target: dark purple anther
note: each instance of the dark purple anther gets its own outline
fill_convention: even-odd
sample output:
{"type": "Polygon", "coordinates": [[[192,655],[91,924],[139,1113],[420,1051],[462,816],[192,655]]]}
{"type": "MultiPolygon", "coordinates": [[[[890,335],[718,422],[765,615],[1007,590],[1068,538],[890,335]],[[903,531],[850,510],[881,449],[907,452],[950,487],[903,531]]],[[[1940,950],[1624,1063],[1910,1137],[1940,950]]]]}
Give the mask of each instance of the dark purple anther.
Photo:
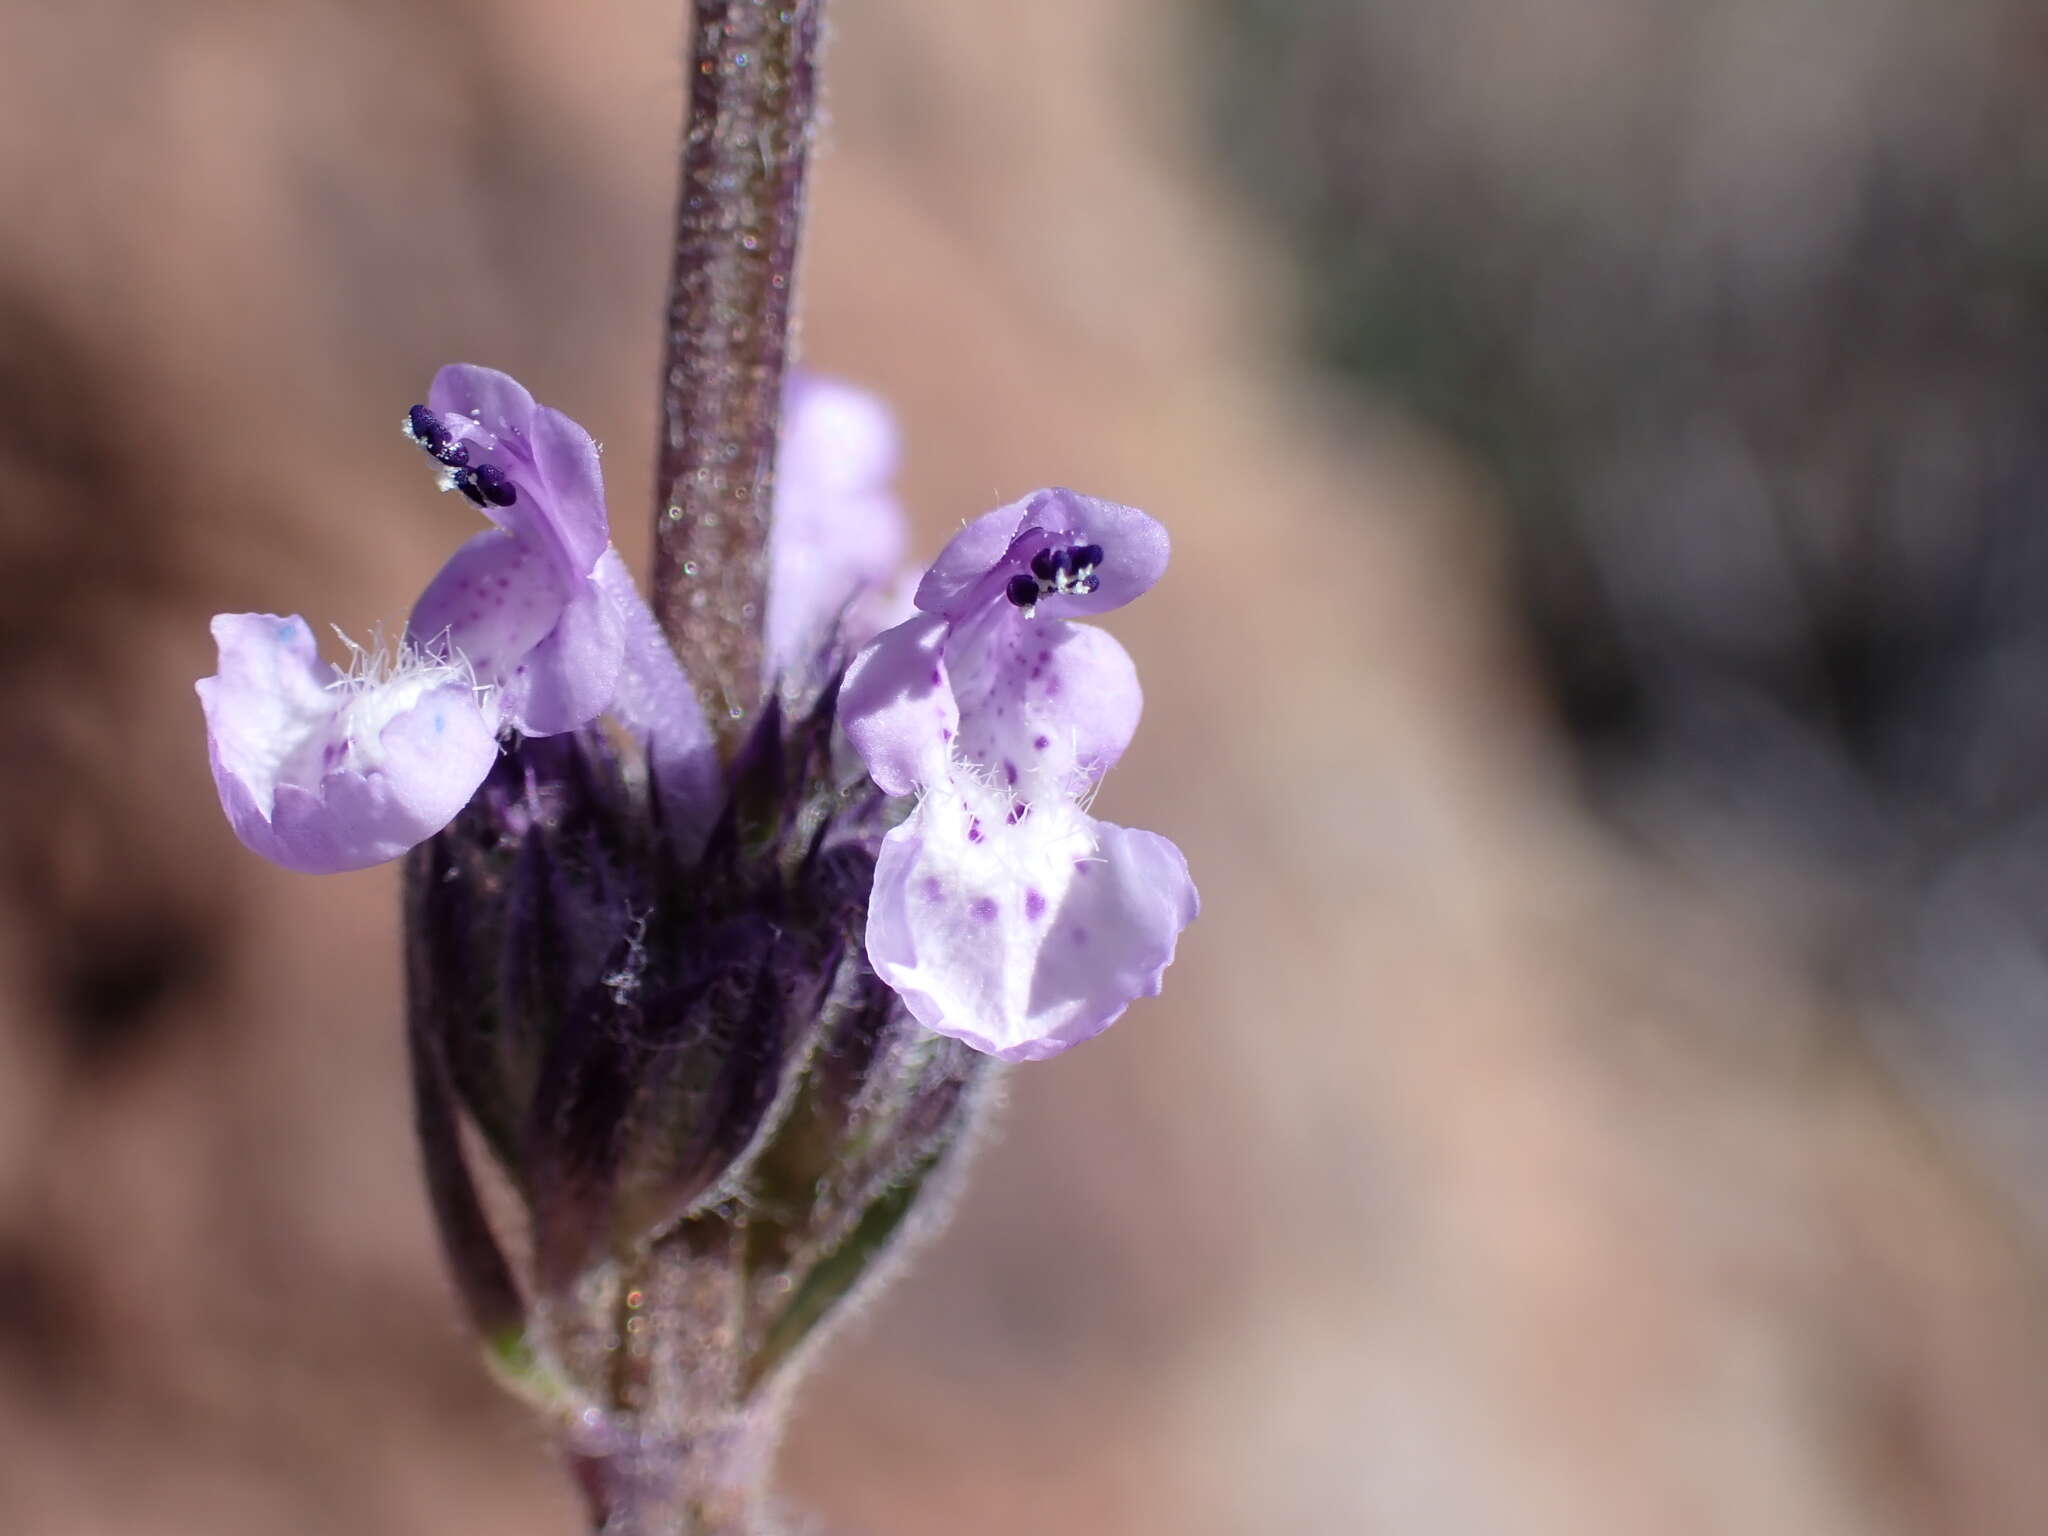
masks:
{"type": "Polygon", "coordinates": [[[517,489],[510,482],[503,469],[493,464],[485,464],[474,468],[470,477],[485,502],[501,507],[512,506],[517,500],[517,489]]]}
{"type": "Polygon", "coordinates": [[[406,430],[416,443],[441,463],[451,468],[459,468],[468,464],[470,455],[467,445],[455,441],[440,417],[424,404],[415,404],[408,413],[406,430]]]}
{"type": "Polygon", "coordinates": [[[449,443],[449,435],[437,416],[425,404],[415,404],[408,412],[407,430],[414,440],[429,451],[438,454],[449,443]]]}
{"type": "Polygon", "coordinates": [[[1051,585],[1054,580],[1054,568],[1052,562],[1052,550],[1041,550],[1032,557],[1031,568],[1033,574],[1041,585],[1051,585]]]}
{"type": "Polygon", "coordinates": [[[1011,578],[1006,589],[1006,595],[1009,602],[1020,609],[1029,609],[1035,605],[1040,595],[1040,584],[1030,576],[1020,574],[1011,578]]]}
{"type": "Polygon", "coordinates": [[[1073,553],[1077,565],[1088,567],[1097,567],[1103,562],[1105,552],[1101,546],[1092,544],[1080,548],[1073,553]]]}

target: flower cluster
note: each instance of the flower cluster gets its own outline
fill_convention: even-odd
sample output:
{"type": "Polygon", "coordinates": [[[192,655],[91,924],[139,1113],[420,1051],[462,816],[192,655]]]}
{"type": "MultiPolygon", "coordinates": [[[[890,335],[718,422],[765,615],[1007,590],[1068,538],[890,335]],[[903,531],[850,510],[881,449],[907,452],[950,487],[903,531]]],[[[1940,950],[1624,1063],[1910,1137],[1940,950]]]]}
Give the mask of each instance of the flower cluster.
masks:
{"type": "MultiPolygon", "coordinates": [[[[869,964],[921,1025],[1005,1060],[1042,1059],[1102,1030],[1137,997],[1154,993],[1198,902],[1183,858],[1163,837],[1098,821],[1086,809],[1094,789],[1131,740],[1142,702],[1133,663],[1108,633],[1071,621],[1122,606],[1158,580],[1169,554],[1165,530],[1140,511],[1061,490],[1044,490],[966,525],[902,601],[902,515],[888,489],[897,450],[889,418],[873,400],[843,386],[802,378],[789,390],[773,519],[763,694],[811,703],[810,720],[851,747],[893,809],[825,819],[873,865],[864,936],[869,964]]],[[[349,668],[323,663],[304,619],[252,613],[216,617],[219,671],[198,683],[221,805],[250,849],[294,870],[338,873],[395,858],[449,827],[489,779],[511,786],[487,798],[507,816],[531,816],[502,760],[529,740],[578,733],[604,715],[638,751],[665,847],[687,860],[732,816],[744,775],[723,772],[685,675],[610,542],[597,449],[586,431],[497,371],[458,365],[443,370],[403,424],[447,488],[462,494],[493,524],[460,547],[423,591],[392,655],[353,648],[349,668]]]]}

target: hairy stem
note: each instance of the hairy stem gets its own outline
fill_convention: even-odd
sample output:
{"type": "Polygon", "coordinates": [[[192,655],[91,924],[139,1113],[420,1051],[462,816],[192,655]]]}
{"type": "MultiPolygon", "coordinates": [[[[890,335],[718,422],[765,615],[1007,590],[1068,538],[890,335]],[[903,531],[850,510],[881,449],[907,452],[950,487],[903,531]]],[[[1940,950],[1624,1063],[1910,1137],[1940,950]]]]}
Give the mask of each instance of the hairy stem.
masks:
{"type": "Polygon", "coordinates": [[[616,1431],[609,1447],[576,1454],[573,1464],[588,1501],[596,1536],[770,1536],[761,1493],[766,1455],[772,1450],[773,1434],[764,1423],[742,1415],[684,1439],[642,1434],[630,1428],[616,1431]]]}
{"type": "Polygon", "coordinates": [[[730,752],[762,693],[762,632],[775,450],[808,155],[817,102],[821,0],[697,0],[669,303],[657,493],[654,609],[695,684],[708,718],[730,752]]]}
{"type": "Polygon", "coordinates": [[[691,1221],[642,1250],[594,1270],[542,1308],[540,1348],[566,1378],[593,1388],[567,1426],[571,1462],[589,1502],[594,1529],[604,1536],[765,1536],[765,1485],[782,1406],[774,1394],[748,1393],[742,1380],[745,1271],[739,1257],[740,1232],[721,1220],[691,1221]]]}

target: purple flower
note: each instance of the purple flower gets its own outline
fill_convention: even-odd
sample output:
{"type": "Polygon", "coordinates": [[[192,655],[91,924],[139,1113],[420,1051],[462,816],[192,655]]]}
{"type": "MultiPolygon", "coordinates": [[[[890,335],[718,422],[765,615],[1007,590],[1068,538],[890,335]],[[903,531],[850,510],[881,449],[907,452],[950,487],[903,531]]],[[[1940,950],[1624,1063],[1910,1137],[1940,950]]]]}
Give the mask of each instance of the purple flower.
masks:
{"type": "Polygon", "coordinates": [[[214,620],[220,671],[198,683],[217,788],[232,827],[250,849],[295,870],[328,874],[394,858],[444,827],[468,801],[492,766],[500,729],[540,737],[582,727],[620,698],[631,707],[624,723],[649,743],[664,788],[705,779],[708,735],[684,679],[610,544],[596,446],[584,430],[500,372],[460,364],[440,371],[425,403],[407,414],[405,431],[438,462],[445,488],[458,489],[497,525],[464,543],[421,594],[395,659],[357,648],[349,671],[322,664],[305,620],[261,614],[223,615],[214,620]]]}
{"type": "Polygon", "coordinates": [[[1164,837],[1095,820],[1085,800],[1131,740],[1143,702],[1132,662],[1116,639],[1065,616],[1105,612],[1135,598],[1156,582],[1169,557],[1166,531],[1141,511],[1062,490],[1045,490],[970,523],[940,554],[916,591],[917,616],[879,636],[846,673],[839,719],[877,784],[889,794],[921,794],[918,808],[883,840],[869,911],[866,946],[873,966],[924,1025],[1007,1060],[1043,1059],[1102,1031],[1138,996],[1153,995],[1199,902],[1182,855],[1164,837]]]}
{"type": "Polygon", "coordinates": [[[540,405],[509,375],[471,365],[452,365],[436,374],[425,406],[415,406],[406,419],[406,432],[442,466],[443,486],[463,492],[496,526],[473,537],[449,560],[417,601],[408,628],[416,643],[435,653],[461,658],[493,687],[501,721],[526,735],[543,736],[577,728],[609,706],[623,662],[623,632],[617,609],[593,576],[610,543],[598,451],[589,434],[563,413],[540,405]]]}
{"type": "Polygon", "coordinates": [[[902,566],[907,538],[903,513],[889,486],[898,462],[898,436],[886,407],[875,397],[840,382],[798,373],[787,384],[778,450],[770,554],[770,579],[764,635],[765,687],[773,689],[780,678],[809,679],[839,643],[855,650],[907,613],[908,602],[889,591],[902,566]]]}

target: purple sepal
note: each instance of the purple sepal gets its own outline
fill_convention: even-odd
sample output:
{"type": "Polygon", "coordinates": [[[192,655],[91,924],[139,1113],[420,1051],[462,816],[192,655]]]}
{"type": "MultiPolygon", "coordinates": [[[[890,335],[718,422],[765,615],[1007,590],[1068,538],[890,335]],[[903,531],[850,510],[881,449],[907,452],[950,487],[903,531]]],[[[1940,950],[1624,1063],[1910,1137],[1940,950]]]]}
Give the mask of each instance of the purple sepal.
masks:
{"type": "Polygon", "coordinates": [[[223,808],[239,839],[253,851],[286,867],[308,873],[336,873],[396,858],[440,829],[466,804],[497,756],[494,728],[468,674],[444,661],[407,651],[389,665],[370,659],[353,675],[321,662],[309,626],[298,616],[226,613],[212,620],[220,670],[195,684],[207,722],[211,765],[223,808]]]}

